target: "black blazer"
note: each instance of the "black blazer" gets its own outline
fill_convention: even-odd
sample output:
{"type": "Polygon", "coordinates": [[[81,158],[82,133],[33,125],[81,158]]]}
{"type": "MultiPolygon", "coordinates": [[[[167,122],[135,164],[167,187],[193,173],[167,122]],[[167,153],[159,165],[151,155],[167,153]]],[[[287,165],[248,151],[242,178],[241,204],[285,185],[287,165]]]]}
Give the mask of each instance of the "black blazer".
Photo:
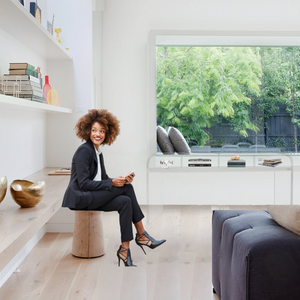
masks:
{"type": "Polygon", "coordinates": [[[100,155],[100,161],[102,177],[102,181],[93,181],[93,180],[97,173],[97,158],[95,149],[93,144],[91,140],[89,139],[77,149],[72,159],[71,178],[63,199],[62,207],[68,207],[71,209],[78,209],[78,210],[86,208],[92,202],[92,198],[91,191],[100,190],[112,190],[112,179],[107,176],[105,168],[102,152],[100,155]]]}

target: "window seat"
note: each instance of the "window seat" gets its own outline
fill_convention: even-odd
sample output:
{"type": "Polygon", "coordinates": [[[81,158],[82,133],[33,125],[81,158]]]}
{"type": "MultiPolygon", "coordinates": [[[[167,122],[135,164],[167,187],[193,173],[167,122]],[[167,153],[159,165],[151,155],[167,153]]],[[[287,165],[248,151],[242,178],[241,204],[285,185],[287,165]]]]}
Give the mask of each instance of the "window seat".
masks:
{"type": "Polygon", "coordinates": [[[20,208],[14,201],[11,196],[8,185],[7,193],[3,201],[0,205],[0,271],[11,261],[26,244],[30,241],[58,210],[61,206],[63,196],[70,179],[70,175],[54,176],[50,176],[47,174],[51,171],[57,170],[59,168],[45,168],[23,179],[25,179],[33,182],[42,180],[46,182],[46,191],[40,203],[36,207],[30,208],[20,208]]]}

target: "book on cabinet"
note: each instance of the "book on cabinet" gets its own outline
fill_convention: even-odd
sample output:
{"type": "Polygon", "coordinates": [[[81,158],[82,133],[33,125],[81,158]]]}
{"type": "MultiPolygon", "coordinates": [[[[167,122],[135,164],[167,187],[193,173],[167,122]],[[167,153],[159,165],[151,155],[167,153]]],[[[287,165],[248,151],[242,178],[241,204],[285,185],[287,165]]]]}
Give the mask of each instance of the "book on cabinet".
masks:
{"type": "Polygon", "coordinates": [[[3,80],[13,81],[20,80],[23,82],[24,81],[28,81],[35,82],[40,84],[40,78],[35,77],[30,75],[22,75],[8,74],[4,74],[2,77],[3,80]]]}
{"type": "Polygon", "coordinates": [[[38,73],[34,71],[27,69],[9,69],[9,74],[12,75],[30,75],[38,78],[38,73]]]}
{"type": "Polygon", "coordinates": [[[35,69],[36,68],[32,65],[27,63],[10,63],[9,65],[9,69],[13,70],[18,69],[22,69],[34,71],[35,69]]]}

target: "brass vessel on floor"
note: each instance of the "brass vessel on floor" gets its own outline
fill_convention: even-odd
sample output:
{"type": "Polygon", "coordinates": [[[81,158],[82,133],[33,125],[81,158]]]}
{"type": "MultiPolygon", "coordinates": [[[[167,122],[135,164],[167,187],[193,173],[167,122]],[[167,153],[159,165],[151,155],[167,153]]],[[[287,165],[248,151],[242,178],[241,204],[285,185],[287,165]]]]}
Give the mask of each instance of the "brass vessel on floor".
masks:
{"type": "Polygon", "coordinates": [[[41,200],[44,194],[46,186],[44,181],[38,181],[34,183],[30,181],[24,180],[15,180],[11,183],[10,187],[10,190],[12,197],[16,203],[22,207],[23,208],[35,207],[41,200]]]}
{"type": "Polygon", "coordinates": [[[4,177],[0,178],[0,203],[2,202],[6,194],[7,188],[7,179],[5,175],[4,177]]]}

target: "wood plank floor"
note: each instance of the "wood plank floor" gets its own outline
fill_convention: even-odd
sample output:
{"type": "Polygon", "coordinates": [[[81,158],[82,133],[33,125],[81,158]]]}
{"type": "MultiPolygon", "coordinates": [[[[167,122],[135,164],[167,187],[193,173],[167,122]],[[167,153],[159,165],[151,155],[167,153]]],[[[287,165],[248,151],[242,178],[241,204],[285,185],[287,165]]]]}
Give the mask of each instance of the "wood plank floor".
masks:
{"type": "MultiPolygon", "coordinates": [[[[217,296],[212,293],[211,274],[211,218],[213,209],[265,209],[265,207],[250,206],[228,206],[224,207],[198,206],[164,206],[160,214],[151,223],[146,225],[146,230],[157,239],[166,238],[167,242],[156,250],[146,249],[147,255],[134,243],[130,243],[133,260],[138,267],[132,268],[118,267],[116,253],[120,243],[120,238],[118,220],[118,213],[102,213],[105,235],[106,253],[103,257],[92,259],[81,259],[71,256],[72,234],[64,233],[47,233],[29,254],[19,267],[20,272],[12,275],[0,290],[0,299],[11,300],[122,300],[218,300],[217,296]]],[[[142,207],[145,213],[147,211],[146,207],[142,207]]]]}

